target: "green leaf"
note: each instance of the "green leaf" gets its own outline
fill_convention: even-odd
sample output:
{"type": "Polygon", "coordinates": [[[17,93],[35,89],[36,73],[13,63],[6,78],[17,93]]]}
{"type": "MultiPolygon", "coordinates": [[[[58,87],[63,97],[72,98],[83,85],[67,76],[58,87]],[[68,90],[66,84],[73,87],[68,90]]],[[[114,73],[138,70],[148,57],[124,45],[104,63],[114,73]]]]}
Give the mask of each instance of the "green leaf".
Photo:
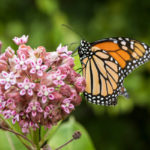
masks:
{"type": "MultiPolygon", "coordinates": [[[[14,124],[12,124],[12,120],[10,119],[4,119],[3,115],[0,114],[0,119],[4,121],[9,127],[10,129],[18,133],[23,134],[20,127],[18,122],[17,122],[14,124]]],[[[27,145],[29,144],[31,144],[20,136],[15,135],[13,135],[17,137],[15,138],[17,138],[23,143],[27,145]]],[[[28,135],[27,136],[30,140],[30,136],[28,135]]]]}
{"type": "Polygon", "coordinates": [[[75,62],[74,70],[76,70],[80,68],[82,68],[79,57],[79,55],[76,55],[74,58],[74,64],[75,62]]]}
{"type": "Polygon", "coordinates": [[[68,122],[62,124],[59,128],[55,133],[55,134],[50,141],[49,144],[52,149],[55,149],[62,145],[68,141],[72,138],[72,134],[76,131],[77,131],[77,130],[81,132],[81,134],[82,134],[80,139],[76,140],[75,140],[64,147],[63,150],[78,150],[82,149],[89,150],[95,150],[95,149],[91,140],[90,137],[85,129],[82,125],[78,123],[72,118],[70,118],[68,122]]]}
{"type": "Polygon", "coordinates": [[[22,150],[26,150],[25,146],[22,144],[14,134],[1,130],[0,131],[0,149],[3,150],[16,150],[21,149],[22,150]]]}

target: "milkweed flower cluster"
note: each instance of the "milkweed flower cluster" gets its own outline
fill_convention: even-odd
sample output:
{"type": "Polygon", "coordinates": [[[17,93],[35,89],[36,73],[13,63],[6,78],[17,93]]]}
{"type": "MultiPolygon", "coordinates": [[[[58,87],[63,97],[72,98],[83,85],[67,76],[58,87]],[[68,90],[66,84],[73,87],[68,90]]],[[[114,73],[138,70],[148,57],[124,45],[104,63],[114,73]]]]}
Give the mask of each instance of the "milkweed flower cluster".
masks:
{"type": "Polygon", "coordinates": [[[85,87],[85,79],[73,70],[74,64],[74,60],[71,56],[72,52],[68,50],[66,46],[63,47],[60,45],[55,52],[46,52],[45,48],[41,46],[35,49],[32,48],[26,44],[28,40],[28,36],[23,35],[21,38],[16,37],[12,40],[18,45],[18,49],[16,52],[10,47],[7,48],[4,53],[0,55],[0,113],[7,119],[11,118],[14,125],[17,121],[22,129],[22,132],[27,133],[31,127],[35,130],[41,125],[50,128],[58,122],[68,116],[75,108],[75,106],[79,105],[81,101],[80,92],[83,92],[85,87]]]}

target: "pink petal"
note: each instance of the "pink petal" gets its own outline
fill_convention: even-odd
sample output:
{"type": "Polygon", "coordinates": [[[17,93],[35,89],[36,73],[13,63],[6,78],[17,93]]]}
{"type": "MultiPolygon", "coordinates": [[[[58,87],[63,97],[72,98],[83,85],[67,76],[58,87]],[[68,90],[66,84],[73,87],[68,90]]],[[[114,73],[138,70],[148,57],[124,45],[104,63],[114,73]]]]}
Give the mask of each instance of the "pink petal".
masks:
{"type": "Polygon", "coordinates": [[[27,107],[26,112],[27,113],[31,112],[31,107],[29,107],[31,106],[27,107]]]}
{"type": "Polygon", "coordinates": [[[17,64],[15,67],[16,70],[20,69],[20,64],[17,64]]]}
{"type": "Polygon", "coordinates": [[[43,93],[42,95],[42,92],[38,92],[37,95],[38,97],[42,97],[43,93]]]}
{"type": "Polygon", "coordinates": [[[27,58],[26,57],[23,53],[21,56],[21,60],[23,61],[27,58]]]}
{"type": "Polygon", "coordinates": [[[48,113],[46,112],[44,112],[44,118],[45,120],[48,115],[48,113]]]}
{"type": "Polygon", "coordinates": [[[7,72],[3,71],[2,72],[2,76],[6,78],[7,78],[9,74],[7,72]]]}
{"type": "Polygon", "coordinates": [[[20,59],[19,58],[15,58],[15,62],[18,64],[20,61],[20,59]]]}
{"type": "Polygon", "coordinates": [[[41,68],[42,72],[43,71],[47,70],[48,66],[46,65],[42,65],[41,68]]]}
{"type": "Polygon", "coordinates": [[[16,120],[19,121],[19,115],[18,113],[15,117],[16,120]]]}
{"type": "Polygon", "coordinates": [[[23,88],[24,86],[24,84],[23,83],[19,83],[17,84],[19,88],[23,88]]]}
{"type": "Polygon", "coordinates": [[[48,96],[50,100],[54,100],[54,95],[53,94],[49,94],[48,96]]]}
{"type": "Polygon", "coordinates": [[[37,108],[38,112],[43,112],[42,108],[40,107],[37,108]]]}
{"type": "Polygon", "coordinates": [[[31,63],[31,67],[35,67],[36,66],[35,62],[31,61],[30,65],[31,63]]]}
{"type": "Polygon", "coordinates": [[[48,88],[48,92],[50,92],[50,93],[54,91],[54,88],[52,87],[50,88],[48,88]]]}
{"type": "Polygon", "coordinates": [[[59,84],[58,80],[53,80],[53,82],[55,85],[59,85],[59,84]]]}
{"type": "Polygon", "coordinates": [[[60,69],[59,68],[56,72],[57,75],[60,75],[61,73],[60,69]]]}
{"type": "Polygon", "coordinates": [[[34,118],[37,114],[36,111],[32,111],[32,115],[34,118]]]}
{"type": "Polygon", "coordinates": [[[47,97],[46,96],[42,96],[42,103],[46,103],[47,99],[47,97]]]}
{"type": "Polygon", "coordinates": [[[44,92],[47,88],[46,85],[42,85],[41,88],[44,92]]]}
{"type": "Polygon", "coordinates": [[[5,79],[0,79],[0,84],[2,84],[2,85],[6,83],[5,79]]]}
{"type": "Polygon", "coordinates": [[[38,76],[43,76],[43,72],[40,70],[38,70],[37,73],[38,76]]]}
{"type": "Polygon", "coordinates": [[[17,84],[16,83],[16,80],[14,79],[13,79],[9,82],[13,85],[17,84]]]}
{"type": "Polygon", "coordinates": [[[70,104],[69,107],[70,109],[74,109],[74,105],[72,104],[70,104]]]}
{"type": "Polygon", "coordinates": [[[22,70],[27,70],[27,66],[26,65],[22,65],[22,70]]]}
{"type": "Polygon", "coordinates": [[[66,103],[70,103],[70,100],[67,98],[63,100],[63,103],[68,104],[66,103]]]}
{"type": "Polygon", "coordinates": [[[67,75],[63,74],[65,75],[61,75],[61,79],[64,80],[65,79],[67,75]]]}
{"type": "Polygon", "coordinates": [[[48,112],[50,111],[50,108],[47,106],[46,105],[45,111],[48,112]]]}
{"type": "Polygon", "coordinates": [[[60,80],[59,83],[59,85],[64,85],[64,82],[60,80]]]}
{"type": "Polygon", "coordinates": [[[10,83],[6,83],[5,86],[5,90],[9,89],[11,86],[11,84],[10,83]]]}
{"type": "Polygon", "coordinates": [[[35,88],[36,84],[35,83],[31,83],[29,84],[30,88],[33,88],[31,89],[35,88]]]}
{"type": "Polygon", "coordinates": [[[16,119],[14,117],[12,120],[12,124],[15,124],[16,123],[16,119]]]}
{"type": "Polygon", "coordinates": [[[24,83],[29,83],[29,79],[27,78],[25,78],[24,81],[24,83]]]}
{"type": "Polygon", "coordinates": [[[68,114],[70,113],[70,111],[66,106],[63,110],[68,114]]]}
{"type": "Polygon", "coordinates": [[[35,74],[36,73],[36,69],[34,68],[33,67],[30,71],[31,74],[35,74]]]}
{"type": "Polygon", "coordinates": [[[39,58],[37,60],[37,65],[41,66],[40,65],[42,64],[42,60],[43,59],[39,58]]]}
{"type": "Polygon", "coordinates": [[[32,96],[33,94],[33,90],[32,89],[28,89],[27,93],[28,93],[29,96],[32,96]]]}
{"type": "Polygon", "coordinates": [[[22,132],[24,133],[28,133],[29,131],[29,129],[27,128],[22,128],[22,132]]]}
{"type": "Polygon", "coordinates": [[[20,92],[21,97],[22,96],[26,94],[26,90],[24,89],[23,88],[20,92]]]}
{"type": "Polygon", "coordinates": [[[9,76],[10,78],[14,78],[14,73],[12,72],[10,72],[9,76]]]}

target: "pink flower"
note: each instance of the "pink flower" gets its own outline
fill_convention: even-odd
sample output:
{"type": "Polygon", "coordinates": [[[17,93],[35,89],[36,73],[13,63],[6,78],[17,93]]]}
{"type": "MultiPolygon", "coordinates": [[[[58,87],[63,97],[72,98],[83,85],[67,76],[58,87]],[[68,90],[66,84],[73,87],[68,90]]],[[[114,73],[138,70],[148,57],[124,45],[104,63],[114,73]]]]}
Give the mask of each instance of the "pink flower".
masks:
{"type": "Polygon", "coordinates": [[[1,111],[4,107],[5,109],[6,102],[4,98],[5,97],[1,95],[0,98],[0,109],[1,111]]]}
{"type": "Polygon", "coordinates": [[[73,70],[74,64],[74,60],[71,56],[72,52],[68,50],[67,46],[64,47],[60,45],[55,52],[46,52],[46,50],[42,45],[35,49],[30,47],[25,44],[29,37],[24,35],[20,38],[16,37],[13,40],[18,46],[16,54],[14,50],[8,47],[4,53],[0,54],[0,114],[6,119],[11,119],[14,125],[17,121],[21,128],[23,133],[28,133],[30,128],[35,131],[39,126],[43,126],[47,128],[50,128],[55,125],[61,120],[67,117],[75,108],[75,106],[79,105],[82,99],[81,100],[80,92],[84,91],[85,86],[85,82],[83,78],[77,73],[73,70]]]}
{"type": "Polygon", "coordinates": [[[5,60],[1,60],[0,58],[0,72],[5,70],[5,72],[8,68],[8,65],[6,61],[5,60]]]}
{"type": "Polygon", "coordinates": [[[65,79],[67,75],[65,74],[61,74],[61,70],[60,72],[59,68],[53,76],[53,82],[56,86],[60,85],[64,85],[65,84],[63,80],[65,79]]]}
{"type": "Polygon", "coordinates": [[[20,69],[25,70],[27,70],[27,66],[28,62],[27,63],[26,57],[23,53],[20,58],[19,60],[19,58],[15,58],[15,60],[16,64],[15,69],[20,70],[20,69]]]}
{"type": "Polygon", "coordinates": [[[21,57],[21,55],[24,54],[27,59],[30,55],[30,52],[31,54],[33,50],[32,49],[30,46],[27,46],[23,44],[24,45],[20,45],[17,51],[17,54],[20,59],[21,57]]]}
{"type": "Polygon", "coordinates": [[[74,58],[71,57],[67,58],[62,62],[68,66],[71,66],[69,67],[73,68],[75,64],[74,63],[74,58]]]}
{"type": "Polygon", "coordinates": [[[53,113],[55,108],[54,105],[51,104],[51,105],[45,107],[44,114],[44,118],[48,118],[46,117],[52,118],[52,113],[53,113]]]}
{"type": "Polygon", "coordinates": [[[71,87],[68,85],[66,84],[60,87],[60,92],[63,96],[68,97],[70,97],[72,93],[71,92],[71,87]]]}
{"type": "Polygon", "coordinates": [[[14,39],[13,40],[16,45],[19,45],[27,43],[28,39],[28,36],[23,35],[22,37],[18,38],[19,37],[14,37],[14,39]]]}
{"type": "Polygon", "coordinates": [[[39,102],[31,102],[27,108],[26,111],[26,113],[31,113],[33,117],[35,117],[39,111],[41,114],[43,111],[41,107],[39,102]]]}
{"type": "Polygon", "coordinates": [[[61,105],[62,110],[66,113],[68,114],[74,109],[74,105],[70,103],[70,100],[66,98],[67,99],[64,99],[62,104],[61,105]]]}
{"type": "Polygon", "coordinates": [[[12,121],[13,125],[14,123],[15,125],[16,121],[19,122],[19,114],[17,114],[13,117],[12,121]]]}
{"type": "Polygon", "coordinates": [[[6,90],[10,88],[12,86],[16,84],[16,80],[15,76],[13,72],[8,73],[4,71],[3,70],[1,74],[3,78],[4,79],[0,79],[0,84],[5,85],[4,89],[5,87],[5,91],[6,90]]]}
{"type": "Polygon", "coordinates": [[[44,59],[46,60],[44,60],[46,65],[49,66],[50,66],[54,63],[59,61],[60,60],[59,56],[57,52],[47,52],[47,53],[44,59]]]}
{"type": "Polygon", "coordinates": [[[3,114],[5,119],[9,119],[11,117],[12,113],[11,112],[13,111],[9,110],[5,110],[1,113],[3,114]]]}
{"type": "Polygon", "coordinates": [[[42,97],[42,103],[46,103],[47,101],[47,99],[53,100],[54,99],[54,95],[51,93],[54,91],[54,87],[47,88],[45,85],[42,85],[39,92],[37,94],[38,97],[42,97]]]}
{"type": "Polygon", "coordinates": [[[74,82],[76,88],[78,92],[82,92],[86,89],[85,88],[86,83],[84,78],[83,77],[80,77],[76,78],[75,84],[74,82]]]}
{"type": "Polygon", "coordinates": [[[20,120],[19,123],[20,127],[21,126],[23,134],[24,133],[28,133],[29,131],[29,123],[25,120],[20,120]]]}
{"type": "Polygon", "coordinates": [[[10,47],[8,47],[5,51],[5,56],[9,58],[12,58],[13,57],[15,53],[13,49],[10,47]]]}
{"type": "Polygon", "coordinates": [[[61,54],[61,57],[69,57],[67,56],[72,54],[72,51],[68,51],[68,47],[67,46],[63,46],[63,48],[61,44],[57,47],[57,52],[61,54]]]}
{"type": "Polygon", "coordinates": [[[22,90],[20,90],[20,95],[22,96],[26,94],[26,93],[30,96],[34,95],[33,94],[33,89],[34,89],[36,84],[32,82],[31,83],[27,77],[26,79],[25,77],[24,82],[20,83],[22,82],[18,83],[18,87],[22,90]]]}
{"type": "Polygon", "coordinates": [[[38,76],[43,76],[43,72],[47,70],[48,68],[48,66],[46,65],[42,65],[42,63],[43,63],[41,58],[38,58],[36,64],[33,60],[31,63],[31,65],[32,69],[31,67],[30,73],[33,74],[37,73],[38,76]]]}
{"type": "Polygon", "coordinates": [[[46,54],[46,50],[43,46],[39,46],[34,52],[35,56],[38,58],[44,58],[46,54]]]}

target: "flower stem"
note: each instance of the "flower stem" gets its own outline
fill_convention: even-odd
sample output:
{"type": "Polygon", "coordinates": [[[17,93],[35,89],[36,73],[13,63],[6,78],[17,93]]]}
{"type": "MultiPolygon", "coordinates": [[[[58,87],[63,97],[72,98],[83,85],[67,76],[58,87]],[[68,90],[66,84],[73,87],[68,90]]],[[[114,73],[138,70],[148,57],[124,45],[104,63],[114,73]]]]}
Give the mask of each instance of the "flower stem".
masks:
{"type": "Polygon", "coordinates": [[[72,134],[72,139],[71,139],[64,144],[54,150],[59,150],[63,148],[65,146],[72,142],[74,140],[76,140],[80,138],[81,136],[81,132],[79,131],[75,131],[73,135],[72,134]]]}
{"type": "Polygon", "coordinates": [[[40,129],[38,127],[35,132],[34,130],[33,133],[33,141],[35,146],[36,144],[36,150],[40,150],[40,146],[39,143],[40,137],[39,132],[40,134],[40,129]]]}
{"type": "Polygon", "coordinates": [[[15,134],[16,135],[20,136],[33,145],[35,144],[26,137],[27,136],[21,135],[21,134],[14,131],[10,129],[0,126],[1,129],[8,131],[15,134]]]}

